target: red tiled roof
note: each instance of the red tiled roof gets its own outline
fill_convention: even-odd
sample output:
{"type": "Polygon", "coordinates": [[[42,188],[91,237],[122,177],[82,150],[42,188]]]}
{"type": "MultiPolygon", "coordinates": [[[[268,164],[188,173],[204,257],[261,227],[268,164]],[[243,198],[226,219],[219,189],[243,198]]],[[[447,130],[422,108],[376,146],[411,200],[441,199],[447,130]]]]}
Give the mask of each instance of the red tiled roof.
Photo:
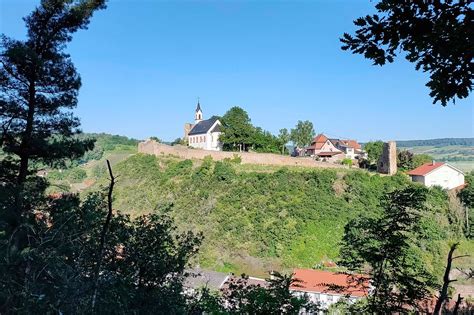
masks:
{"type": "Polygon", "coordinates": [[[431,172],[432,171],[444,165],[446,163],[440,162],[431,162],[422,165],[412,170],[407,173],[409,175],[420,176],[424,176],[431,172]]]}
{"type": "Polygon", "coordinates": [[[367,278],[361,275],[351,275],[340,273],[307,269],[294,269],[293,279],[302,281],[294,283],[291,287],[289,288],[296,291],[300,291],[335,294],[353,296],[357,296],[359,297],[367,295],[369,284],[367,278]]]}
{"type": "Polygon", "coordinates": [[[340,140],[342,143],[346,145],[355,149],[359,150],[361,149],[361,145],[355,140],[354,140],[348,139],[350,140],[340,140]]]}
{"type": "Polygon", "coordinates": [[[313,140],[311,144],[315,149],[321,149],[328,139],[324,134],[318,134],[313,140]]]}

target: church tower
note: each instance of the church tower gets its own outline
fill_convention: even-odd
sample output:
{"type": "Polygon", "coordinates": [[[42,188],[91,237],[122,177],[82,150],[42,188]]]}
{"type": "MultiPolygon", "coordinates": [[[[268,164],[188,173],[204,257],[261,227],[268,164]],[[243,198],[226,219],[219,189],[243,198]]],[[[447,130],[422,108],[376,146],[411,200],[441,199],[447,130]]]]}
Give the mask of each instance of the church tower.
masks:
{"type": "Polygon", "coordinates": [[[199,100],[198,99],[197,107],[195,113],[195,124],[196,124],[203,120],[203,114],[201,109],[199,100]]]}

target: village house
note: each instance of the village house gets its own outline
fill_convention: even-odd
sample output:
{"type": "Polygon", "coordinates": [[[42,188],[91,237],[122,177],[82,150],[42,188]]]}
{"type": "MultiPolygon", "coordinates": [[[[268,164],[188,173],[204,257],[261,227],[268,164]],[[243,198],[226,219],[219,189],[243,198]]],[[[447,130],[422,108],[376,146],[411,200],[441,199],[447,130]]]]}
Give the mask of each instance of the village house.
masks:
{"type": "Polygon", "coordinates": [[[218,151],[222,151],[222,144],[219,139],[221,133],[221,127],[222,125],[218,118],[214,116],[209,119],[205,120],[203,118],[203,113],[199,102],[198,100],[197,106],[195,112],[195,124],[186,123],[184,127],[184,138],[188,143],[190,147],[207,150],[218,151]]]}
{"type": "Polygon", "coordinates": [[[323,310],[327,310],[329,306],[336,303],[343,298],[347,298],[350,303],[367,296],[369,289],[369,281],[360,275],[350,275],[341,273],[326,271],[307,269],[294,269],[293,278],[296,282],[290,286],[290,291],[297,296],[302,296],[306,295],[312,302],[319,303],[323,310]]]}
{"type": "Polygon", "coordinates": [[[211,290],[216,291],[221,290],[224,285],[229,279],[231,275],[224,273],[209,270],[205,270],[197,267],[193,269],[189,269],[185,271],[186,275],[183,285],[186,293],[193,293],[197,290],[205,287],[211,290]]]}
{"type": "Polygon", "coordinates": [[[311,145],[306,148],[306,155],[312,156],[316,158],[320,159],[324,161],[335,162],[340,161],[346,158],[355,159],[359,158],[365,154],[361,147],[361,145],[354,140],[333,139],[327,138],[324,134],[320,134],[315,137],[311,143],[311,145]]]}
{"type": "Polygon", "coordinates": [[[412,181],[421,183],[427,187],[438,186],[448,190],[456,188],[461,187],[465,184],[464,173],[450,164],[442,162],[436,162],[435,161],[428,163],[424,164],[417,168],[406,173],[410,176],[412,181]]]}

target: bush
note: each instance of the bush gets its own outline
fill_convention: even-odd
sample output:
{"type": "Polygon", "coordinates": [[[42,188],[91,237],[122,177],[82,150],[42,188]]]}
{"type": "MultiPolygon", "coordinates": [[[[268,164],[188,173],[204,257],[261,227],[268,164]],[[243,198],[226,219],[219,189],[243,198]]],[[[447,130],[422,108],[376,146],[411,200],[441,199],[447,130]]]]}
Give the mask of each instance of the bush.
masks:
{"type": "Polygon", "coordinates": [[[80,168],[76,168],[69,170],[67,175],[67,179],[74,183],[82,182],[83,180],[87,178],[87,174],[86,171],[80,168]]]}
{"type": "Polygon", "coordinates": [[[350,167],[354,164],[353,163],[352,159],[348,158],[346,158],[342,160],[341,163],[342,164],[350,167]]]}
{"type": "Polygon", "coordinates": [[[235,175],[235,171],[230,163],[224,161],[224,162],[219,161],[215,163],[214,172],[214,176],[217,180],[222,181],[228,181],[232,180],[235,175]]]}

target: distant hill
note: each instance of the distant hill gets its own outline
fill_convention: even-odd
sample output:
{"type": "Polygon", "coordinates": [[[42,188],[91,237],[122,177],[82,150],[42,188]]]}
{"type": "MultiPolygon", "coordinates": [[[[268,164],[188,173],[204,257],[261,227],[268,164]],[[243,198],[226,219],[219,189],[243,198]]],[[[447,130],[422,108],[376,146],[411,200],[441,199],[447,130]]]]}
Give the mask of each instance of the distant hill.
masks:
{"type": "Polygon", "coordinates": [[[439,139],[417,140],[397,141],[397,148],[404,150],[408,150],[416,154],[428,154],[435,160],[448,162],[453,165],[466,172],[473,171],[474,169],[474,138],[441,138],[439,139]]]}
{"type": "Polygon", "coordinates": [[[405,140],[397,141],[397,147],[407,147],[428,146],[433,146],[437,147],[448,146],[469,146],[474,147],[474,138],[440,138],[438,139],[416,140],[405,140]]]}

